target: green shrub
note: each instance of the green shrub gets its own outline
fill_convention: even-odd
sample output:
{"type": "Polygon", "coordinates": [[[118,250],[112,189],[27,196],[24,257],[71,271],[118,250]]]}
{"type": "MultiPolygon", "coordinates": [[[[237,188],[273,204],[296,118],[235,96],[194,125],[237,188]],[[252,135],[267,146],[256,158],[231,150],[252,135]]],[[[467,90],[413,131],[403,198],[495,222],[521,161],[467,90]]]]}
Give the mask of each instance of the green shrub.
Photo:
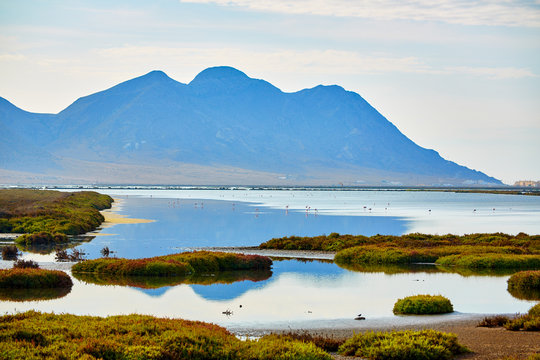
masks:
{"type": "Polygon", "coordinates": [[[528,313],[524,315],[519,316],[507,322],[504,326],[507,329],[513,331],[523,330],[528,331],[540,331],[540,303],[539,303],[529,309],[528,313]]]}
{"type": "Polygon", "coordinates": [[[13,268],[15,269],[1,270],[0,268],[0,288],[71,288],[73,284],[69,275],[62,271],[28,268],[21,269],[13,268]]]}
{"type": "Polygon", "coordinates": [[[540,290],[540,269],[535,271],[524,271],[516,273],[511,276],[508,281],[508,290],[517,289],[540,290]]]}
{"type": "Polygon", "coordinates": [[[271,336],[264,337],[257,341],[241,341],[225,329],[219,326],[202,322],[137,315],[101,317],[46,314],[32,311],[13,315],[0,316],[2,327],[0,334],[0,352],[3,357],[17,359],[41,359],[46,358],[69,359],[143,359],[258,360],[281,359],[331,360],[329,355],[312,344],[271,336]]]}
{"type": "Polygon", "coordinates": [[[303,332],[291,332],[280,334],[273,334],[275,336],[287,339],[291,341],[294,340],[300,341],[306,343],[312,343],[318,347],[326,351],[333,352],[337,352],[339,348],[346,340],[338,338],[324,334],[313,334],[304,330],[303,332]]]}
{"type": "Polygon", "coordinates": [[[196,273],[209,273],[234,270],[269,270],[271,266],[272,262],[269,258],[263,256],[201,251],[197,251],[150,258],[136,259],[110,258],[104,258],[85,261],[75,264],[72,268],[72,273],[89,273],[112,274],[131,276],[184,276],[196,273]]]}
{"type": "Polygon", "coordinates": [[[529,309],[528,314],[528,315],[533,316],[535,316],[540,317],[540,302],[529,309]]]}
{"type": "Polygon", "coordinates": [[[393,310],[393,314],[437,314],[453,312],[453,306],[450,301],[450,300],[440,295],[433,296],[431,295],[414,295],[416,296],[411,296],[400,299],[395,303],[393,310]]]}
{"type": "Polygon", "coordinates": [[[52,234],[49,232],[42,231],[37,233],[28,234],[24,234],[16,238],[15,242],[18,244],[28,246],[32,245],[51,244],[55,244],[68,242],[68,237],[64,234],[60,233],[56,233],[52,234]]]}
{"type": "Polygon", "coordinates": [[[500,327],[505,325],[510,320],[508,317],[500,315],[494,315],[496,316],[485,317],[482,321],[477,324],[477,327],[500,327]]]}
{"type": "Polygon", "coordinates": [[[304,360],[332,360],[331,356],[311,342],[305,342],[294,340],[290,338],[273,334],[271,335],[267,335],[256,341],[250,342],[250,346],[247,347],[247,351],[240,357],[243,359],[274,360],[287,360],[291,359],[304,360]]]}
{"type": "Polygon", "coordinates": [[[16,260],[19,254],[18,249],[15,245],[7,245],[2,247],[2,259],[5,260],[16,260]]]}
{"type": "Polygon", "coordinates": [[[349,339],[340,347],[339,352],[342,355],[355,356],[376,360],[397,359],[403,360],[424,359],[428,360],[433,359],[450,359],[459,354],[470,352],[467,348],[459,344],[456,335],[449,333],[445,333],[433,330],[416,331],[368,332],[362,334],[358,334],[349,339]]]}
{"type": "Polygon", "coordinates": [[[32,260],[22,260],[22,259],[14,262],[13,267],[14,268],[22,269],[23,268],[39,268],[39,267],[38,263],[32,260]]]}

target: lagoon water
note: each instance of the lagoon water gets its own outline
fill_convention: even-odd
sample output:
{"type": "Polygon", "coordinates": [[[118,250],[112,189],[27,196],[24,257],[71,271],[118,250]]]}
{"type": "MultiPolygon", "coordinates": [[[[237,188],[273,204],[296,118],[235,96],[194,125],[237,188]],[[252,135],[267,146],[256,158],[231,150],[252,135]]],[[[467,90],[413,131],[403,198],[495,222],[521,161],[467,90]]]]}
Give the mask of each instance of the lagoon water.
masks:
{"type": "MultiPolygon", "coordinates": [[[[107,246],[119,257],[136,258],[175,253],[196,247],[217,246],[254,246],[271,238],[291,235],[308,236],[334,232],[366,235],[420,232],[439,234],[454,233],[459,234],[477,232],[540,233],[540,197],[508,195],[407,191],[204,190],[99,189],[118,199],[114,210],[129,217],[156,220],[150,223],[119,224],[104,228],[92,241],[78,246],[91,258],[100,257],[99,250],[107,246]]],[[[461,314],[525,312],[534,302],[514,298],[506,290],[507,276],[464,276],[454,273],[422,271],[396,273],[347,271],[330,262],[284,260],[274,262],[272,274],[253,280],[243,280],[227,284],[219,283],[202,285],[186,284],[149,288],[113,285],[98,285],[75,279],[72,291],[64,297],[50,300],[18,302],[1,301],[0,312],[11,312],[32,309],[80,314],[103,315],[138,313],[208,321],[224,325],[230,328],[278,326],[284,327],[335,326],[346,324],[361,312],[370,324],[388,322],[399,323],[404,318],[392,316],[392,307],[397,298],[419,293],[440,294],[450,297],[456,311],[461,314]],[[232,315],[222,314],[229,309],[232,315]]],[[[53,255],[28,254],[24,257],[51,262],[53,255]]]]}

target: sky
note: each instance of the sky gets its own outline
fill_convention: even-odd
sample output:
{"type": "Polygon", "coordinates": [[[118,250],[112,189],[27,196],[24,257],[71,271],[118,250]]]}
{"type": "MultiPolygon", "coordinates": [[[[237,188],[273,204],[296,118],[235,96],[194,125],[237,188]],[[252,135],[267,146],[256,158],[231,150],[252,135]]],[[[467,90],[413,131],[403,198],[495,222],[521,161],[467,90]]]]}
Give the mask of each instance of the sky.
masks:
{"type": "Polygon", "coordinates": [[[77,99],[153,70],[162,70],[175,80],[187,83],[208,66],[230,65],[254,78],[265,79],[287,93],[322,84],[336,84],[358,93],[418,145],[438,151],[444,158],[486,173],[510,184],[519,179],[540,180],[540,0],[376,0],[120,0],[114,1],[0,0],[0,96],[26,111],[57,113],[77,99]]]}

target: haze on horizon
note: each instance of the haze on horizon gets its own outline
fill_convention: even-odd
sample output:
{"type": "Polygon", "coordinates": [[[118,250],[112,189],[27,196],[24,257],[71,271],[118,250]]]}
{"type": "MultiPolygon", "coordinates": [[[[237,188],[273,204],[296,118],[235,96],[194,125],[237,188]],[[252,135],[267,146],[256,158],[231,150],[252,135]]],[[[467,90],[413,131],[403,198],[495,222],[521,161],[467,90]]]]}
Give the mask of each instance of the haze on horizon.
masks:
{"type": "Polygon", "coordinates": [[[57,113],[77,99],[155,69],[163,70],[174,79],[188,84],[199,71],[211,66],[230,65],[245,72],[252,77],[265,79],[285,91],[296,91],[322,84],[337,84],[361,95],[407,136],[421,146],[437,150],[443,157],[500,179],[510,184],[519,179],[540,180],[540,80],[540,1],[440,1],[435,4],[426,0],[407,2],[388,0],[375,2],[284,0],[223,0],[91,1],[57,1],[41,2],[22,0],[16,2],[0,1],[0,95],[26,111],[57,113]]]}

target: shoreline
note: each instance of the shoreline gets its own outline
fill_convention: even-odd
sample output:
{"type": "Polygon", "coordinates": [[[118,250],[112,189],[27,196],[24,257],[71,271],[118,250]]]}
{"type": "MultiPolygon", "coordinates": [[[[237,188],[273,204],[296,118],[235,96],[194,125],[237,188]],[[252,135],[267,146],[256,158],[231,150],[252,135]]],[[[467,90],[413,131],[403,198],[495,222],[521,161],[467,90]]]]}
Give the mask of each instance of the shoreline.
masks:
{"type": "Polygon", "coordinates": [[[311,250],[293,250],[271,249],[260,249],[256,246],[247,246],[245,247],[192,247],[178,248],[179,250],[196,251],[211,251],[242,254],[249,255],[258,255],[279,258],[304,259],[317,260],[333,260],[336,252],[311,250]]]}

